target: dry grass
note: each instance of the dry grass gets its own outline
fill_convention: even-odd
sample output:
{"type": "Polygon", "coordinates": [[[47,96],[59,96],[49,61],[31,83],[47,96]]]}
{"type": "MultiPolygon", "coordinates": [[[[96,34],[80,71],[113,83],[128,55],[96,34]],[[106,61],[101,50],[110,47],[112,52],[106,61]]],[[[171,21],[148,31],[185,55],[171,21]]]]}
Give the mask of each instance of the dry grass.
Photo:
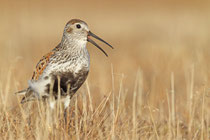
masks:
{"type": "Polygon", "coordinates": [[[0,5],[0,15],[1,19],[0,26],[0,62],[1,66],[0,71],[0,139],[140,139],[206,139],[210,139],[210,67],[209,63],[210,57],[210,43],[209,36],[210,30],[209,3],[204,1],[193,2],[184,1],[168,2],[164,1],[151,3],[140,1],[127,2],[97,1],[88,2],[76,1],[64,1],[58,2],[48,1],[42,2],[41,0],[36,2],[30,1],[20,1],[16,2],[2,1],[0,5]],[[49,110],[47,102],[31,102],[23,105],[19,104],[19,98],[12,93],[27,86],[27,80],[31,78],[32,71],[37,61],[60,41],[65,22],[74,17],[80,18],[87,21],[91,30],[114,46],[114,51],[104,47],[110,57],[106,58],[95,47],[88,45],[91,57],[91,68],[88,79],[74,97],[71,103],[68,114],[68,125],[64,125],[62,106],[53,111],[49,110]]]}

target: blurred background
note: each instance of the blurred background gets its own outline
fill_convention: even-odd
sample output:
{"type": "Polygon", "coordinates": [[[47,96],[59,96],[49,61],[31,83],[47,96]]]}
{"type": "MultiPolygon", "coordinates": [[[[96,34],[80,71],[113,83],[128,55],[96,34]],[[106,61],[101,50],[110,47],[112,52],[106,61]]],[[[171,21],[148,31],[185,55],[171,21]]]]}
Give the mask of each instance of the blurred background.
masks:
{"type": "MultiPolygon", "coordinates": [[[[17,102],[16,96],[11,93],[27,87],[27,81],[31,79],[32,73],[37,63],[41,57],[52,49],[60,42],[65,24],[72,18],[78,18],[87,22],[91,31],[113,45],[115,49],[113,50],[101,43],[99,43],[106,51],[110,55],[107,59],[94,45],[88,44],[88,48],[91,58],[91,67],[88,80],[93,101],[97,104],[101,100],[94,100],[101,98],[109,93],[112,89],[113,83],[117,92],[119,88],[120,82],[123,76],[123,86],[127,94],[129,104],[129,99],[132,99],[136,80],[140,77],[142,82],[143,94],[143,98],[153,106],[158,108],[167,104],[166,98],[166,94],[171,88],[171,75],[174,74],[174,86],[176,97],[177,108],[181,112],[185,112],[182,107],[186,105],[188,93],[193,80],[193,91],[198,94],[205,86],[208,92],[210,73],[210,48],[210,15],[210,4],[208,1],[174,0],[170,1],[164,0],[157,1],[153,0],[149,1],[142,0],[128,1],[97,0],[85,1],[80,0],[68,1],[62,0],[58,1],[52,0],[37,0],[5,1],[0,0],[0,82],[2,93],[8,92],[13,104],[17,102]],[[112,81],[112,67],[113,68],[114,84],[112,81]],[[137,77],[139,71],[142,75],[137,77]]],[[[87,87],[83,86],[78,93],[87,87]]]]}

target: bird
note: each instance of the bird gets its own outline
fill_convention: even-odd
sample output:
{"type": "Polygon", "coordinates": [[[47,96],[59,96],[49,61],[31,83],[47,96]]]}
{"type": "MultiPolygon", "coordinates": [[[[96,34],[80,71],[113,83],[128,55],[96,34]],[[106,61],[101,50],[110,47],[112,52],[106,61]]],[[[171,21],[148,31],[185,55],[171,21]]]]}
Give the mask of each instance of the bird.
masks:
{"type": "MultiPolygon", "coordinates": [[[[64,28],[63,35],[61,40],[59,44],[47,54],[43,56],[37,64],[33,73],[31,80],[28,81],[28,87],[25,89],[17,92],[14,94],[24,95],[21,101],[21,105],[29,101],[40,100],[45,100],[52,97],[56,100],[61,97],[65,109],[68,107],[73,96],[85,81],[88,75],[90,67],[90,56],[86,46],[88,41],[95,46],[101,51],[108,57],[107,53],[93,40],[90,38],[92,37],[104,43],[113,49],[113,47],[108,43],[90,31],[88,26],[86,22],[79,19],[72,19],[68,21],[64,28]]],[[[50,102],[50,107],[54,109],[54,102],[50,102]]]]}

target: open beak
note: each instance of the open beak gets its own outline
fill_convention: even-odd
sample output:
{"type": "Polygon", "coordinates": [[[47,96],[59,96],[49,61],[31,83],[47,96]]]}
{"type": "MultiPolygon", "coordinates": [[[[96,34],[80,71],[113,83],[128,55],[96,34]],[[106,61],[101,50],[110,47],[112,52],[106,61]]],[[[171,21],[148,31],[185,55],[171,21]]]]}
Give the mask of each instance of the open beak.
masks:
{"type": "Polygon", "coordinates": [[[87,40],[87,41],[91,43],[97,47],[99,49],[108,57],[107,53],[97,44],[89,37],[91,36],[101,41],[109,46],[113,49],[113,47],[108,43],[94,34],[93,33],[89,31],[88,33],[87,40]]]}

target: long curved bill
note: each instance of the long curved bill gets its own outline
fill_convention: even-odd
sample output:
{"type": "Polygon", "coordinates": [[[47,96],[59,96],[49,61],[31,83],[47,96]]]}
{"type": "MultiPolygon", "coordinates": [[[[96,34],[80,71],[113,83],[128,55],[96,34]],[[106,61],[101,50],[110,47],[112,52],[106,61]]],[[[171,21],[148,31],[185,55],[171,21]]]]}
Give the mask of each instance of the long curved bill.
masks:
{"type": "Polygon", "coordinates": [[[97,44],[89,37],[91,36],[99,40],[100,41],[101,41],[109,46],[113,49],[113,47],[108,43],[94,34],[93,33],[89,31],[88,34],[87,41],[91,43],[97,47],[99,49],[108,57],[107,53],[97,44]]]}

